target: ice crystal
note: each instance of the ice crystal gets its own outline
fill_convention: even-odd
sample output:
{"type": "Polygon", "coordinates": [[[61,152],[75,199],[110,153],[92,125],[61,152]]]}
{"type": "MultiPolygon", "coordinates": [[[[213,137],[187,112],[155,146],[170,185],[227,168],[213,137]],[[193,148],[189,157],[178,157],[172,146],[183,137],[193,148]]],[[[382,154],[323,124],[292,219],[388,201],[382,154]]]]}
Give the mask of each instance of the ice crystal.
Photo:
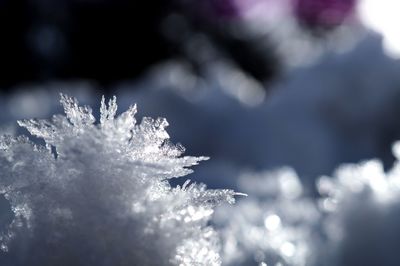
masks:
{"type": "Polygon", "coordinates": [[[289,168],[283,168],[277,171],[257,174],[245,174],[239,180],[239,188],[243,191],[249,193],[249,197],[241,199],[232,210],[223,205],[217,209],[214,221],[220,228],[223,241],[222,255],[223,259],[223,265],[289,265],[294,266],[311,265],[315,251],[313,246],[318,244],[319,238],[316,229],[320,220],[320,215],[316,205],[312,199],[304,196],[301,183],[295,172],[289,168]]]}
{"type": "Polygon", "coordinates": [[[321,195],[320,206],[327,214],[324,220],[324,229],[328,239],[325,251],[321,255],[318,265],[342,265],[346,266],[355,265],[398,265],[399,258],[397,248],[400,244],[399,237],[400,230],[398,225],[400,216],[399,208],[400,200],[400,143],[397,143],[392,147],[398,162],[386,173],[382,164],[379,160],[371,160],[358,164],[350,164],[339,167],[333,177],[321,177],[316,185],[321,195]]]}
{"type": "Polygon", "coordinates": [[[61,101],[66,115],[54,115],[51,120],[31,119],[17,122],[34,136],[44,140],[45,146],[35,144],[26,137],[4,136],[0,138],[0,192],[9,202],[13,217],[8,225],[2,227],[0,265],[198,265],[220,265],[218,238],[215,231],[207,225],[216,205],[224,201],[233,202],[235,193],[230,190],[207,190],[204,185],[187,182],[182,186],[171,187],[167,179],[188,175],[192,171],[187,168],[207,158],[182,156],[184,149],[181,145],[174,145],[169,142],[169,136],[165,129],[168,124],[165,119],[144,118],[140,124],[135,123],[136,106],[132,106],[118,117],[116,98],[111,99],[107,104],[102,98],[100,123],[96,124],[90,107],[79,105],[76,99],[61,94],[61,101]]]}

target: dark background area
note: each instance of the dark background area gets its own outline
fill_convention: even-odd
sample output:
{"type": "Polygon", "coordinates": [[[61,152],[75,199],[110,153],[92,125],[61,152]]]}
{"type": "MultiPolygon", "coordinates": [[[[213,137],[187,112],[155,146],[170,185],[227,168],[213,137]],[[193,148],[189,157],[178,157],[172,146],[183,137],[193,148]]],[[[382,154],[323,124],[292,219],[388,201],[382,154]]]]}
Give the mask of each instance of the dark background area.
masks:
{"type": "Polygon", "coordinates": [[[277,58],[258,44],[259,40],[235,38],[227,31],[232,14],[228,12],[228,3],[222,5],[219,1],[205,1],[201,4],[195,5],[186,1],[175,1],[81,0],[58,0],[22,1],[0,0],[0,70],[0,91],[10,91],[16,85],[23,83],[40,83],[55,80],[72,80],[79,79],[92,80],[107,93],[109,85],[121,80],[138,78],[155,64],[169,58],[182,58],[190,63],[195,71],[201,75],[202,62],[185,47],[188,39],[197,34],[205,34],[212,42],[214,48],[234,62],[246,72],[261,81],[267,81],[276,76],[279,66],[277,58]],[[207,3],[213,6],[215,14],[210,13],[207,3]],[[177,23],[173,21],[176,16],[181,21],[177,23]]]}
{"type": "Polygon", "coordinates": [[[0,89],[9,90],[12,86],[22,82],[32,82],[56,79],[92,79],[105,86],[111,82],[117,80],[137,77],[149,66],[171,55],[172,51],[162,36],[159,31],[159,24],[170,8],[169,4],[165,1],[134,1],[124,0],[108,1],[96,0],[80,1],[56,0],[26,1],[0,0],[0,66],[1,70],[0,81],[0,89]]]}

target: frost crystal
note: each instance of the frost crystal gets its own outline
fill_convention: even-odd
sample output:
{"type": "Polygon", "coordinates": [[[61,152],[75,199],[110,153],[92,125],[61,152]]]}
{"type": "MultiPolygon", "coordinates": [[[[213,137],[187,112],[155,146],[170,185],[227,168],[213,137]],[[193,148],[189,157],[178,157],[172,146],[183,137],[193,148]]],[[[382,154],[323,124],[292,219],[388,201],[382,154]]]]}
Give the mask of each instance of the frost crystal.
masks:
{"type": "Polygon", "coordinates": [[[233,203],[235,193],[230,190],[207,190],[203,184],[186,183],[173,189],[167,179],[188,175],[191,171],[188,167],[208,158],[202,157],[182,157],[183,146],[171,144],[165,128],[168,124],[165,119],[144,118],[140,125],[135,122],[136,106],[132,106],[116,118],[117,106],[115,97],[106,104],[102,98],[100,124],[96,124],[90,107],[79,105],[76,99],[61,94],[61,100],[66,116],[56,115],[50,120],[30,120],[18,121],[19,125],[26,128],[32,135],[44,140],[45,147],[35,144],[25,137],[15,137],[4,136],[0,138],[0,192],[9,203],[14,216],[7,225],[1,227],[0,245],[3,250],[0,254],[0,265],[204,265],[220,265],[218,238],[215,231],[207,225],[216,205],[224,201],[233,203]]]}
{"type": "Polygon", "coordinates": [[[223,241],[222,257],[224,265],[267,265],[298,266],[311,265],[315,251],[314,246],[319,242],[319,237],[316,233],[316,229],[320,220],[320,215],[316,205],[313,200],[304,196],[301,183],[295,172],[288,167],[277,171],[258,174],[246,174],[239,178],[239,188],[245,192],[249,193],[249,197],[239,200],[233,209],[226,206],[219,207],[213,220],[220,228],[223,241]]]}

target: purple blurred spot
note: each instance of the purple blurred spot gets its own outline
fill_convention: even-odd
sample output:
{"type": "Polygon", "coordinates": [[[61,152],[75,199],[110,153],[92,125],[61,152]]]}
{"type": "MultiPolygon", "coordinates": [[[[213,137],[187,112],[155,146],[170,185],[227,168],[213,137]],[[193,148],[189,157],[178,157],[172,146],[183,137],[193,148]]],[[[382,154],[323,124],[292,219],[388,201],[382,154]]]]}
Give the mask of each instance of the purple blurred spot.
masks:
{"type": "Polygon", "coordinates": [[[358,0],[294,0],[294,12],[297,18],[302,22],[308,25],[313,26],[331,26],[338,25],[344,22],[345,19],[354,12],[358,0]]]}
{"type": "Polygon", "coordinates": [[[237,6],[234,0],[208,0],[211,4],[213,7],[214,11],[217,16],[228,18],[236,18],[240,15],[240,11],[237,6]]]}
{"type": "Polygon", "coordinates": [[[201,8],[202,9],[205,16],[209,19],[213,20],[218,19],[216,20],[223,19],[236,19],[240,17],[240,11],[236,4],[236,0],[203,0],[198,2],[198,4],[201,8]]]}

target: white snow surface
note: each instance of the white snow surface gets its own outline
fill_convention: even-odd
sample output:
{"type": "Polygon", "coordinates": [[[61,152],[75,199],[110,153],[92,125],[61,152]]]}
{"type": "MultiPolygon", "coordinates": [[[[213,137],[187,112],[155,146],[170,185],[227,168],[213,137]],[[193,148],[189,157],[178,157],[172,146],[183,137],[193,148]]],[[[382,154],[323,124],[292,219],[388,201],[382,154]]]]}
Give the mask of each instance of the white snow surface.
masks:
{"type": "Polygon", "coordinates": [[[222,238],[222,253],[223,265],[232,265],[317,266],[371,266],[375,265],[396,266],[399,261],[398,247],[400,243],[399,237],[400,197],[400,141],[392,145],[396,161],[392,168],[385,172],[382,162],[376,158],[355,164],[341,164],[332,176],[321,176],[316,183],[319,195],[315,198],[304,195],[304,188],[295,172],[289,168],[283,168],[272,172],[250,173],[243,174],[238,180],[238,188],[250,196],[240,199],[233,208],[223,205],[217,208],[213,221],[222,238]]]}
{"type": "Polygon", "coordinates": [[[322,197],[319,201],[320,209],[326,213],[322,226],[327,237],[327,243],[324,253],[320,254],[318,265],[341,265],[345,266],[360,265],[370,266],[377,265],[393,266],[399,264],[398,246],[400,245],[399,231],[400,203],[400,143],[396,142],[393,146],[393,152],[396,157],[396,161],[392,168],[385,172],[380,160],[370,160],[357,164],[351,164],[341,165],[332,177],[321,177],[317,183],[318,191],[322,197]]]}
{"type": "Polygon", "coordinates": [[[223,265],[263,265],[262,262],[267,265],[298,266],[313,265],[319,253],[317,248],[322,240],[319,228],[322,217],[315,200],[304,195],[302,184],[293,169],[285,167],[274,171],[257,173],[243,173],[238,180],[240,189],[249,194],[247,198],[240,199],[234,207],[230,208],[226,205],[217,208],[213,221],[220,232],[222,237],[222,249],[223,265]]]}

